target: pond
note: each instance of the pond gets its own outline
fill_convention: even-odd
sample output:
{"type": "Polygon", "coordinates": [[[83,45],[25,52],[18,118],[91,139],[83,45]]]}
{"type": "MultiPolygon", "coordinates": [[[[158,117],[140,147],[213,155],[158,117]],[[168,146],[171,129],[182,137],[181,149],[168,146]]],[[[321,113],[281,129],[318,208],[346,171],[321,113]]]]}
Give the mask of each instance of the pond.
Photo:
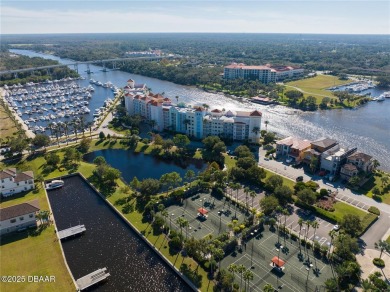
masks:
{"type": "Polygon", "coordinates": [[[58,230],[61,230],[84,223],[86,230],[85,234],[62,242],[64,253],[71,272],[76,280],[100,268],[106,267],[110,276],[107,282],[94,286],[89,290],[105,291],[191,291],[187,284],[133,231],[107,204],[80,176],[77,175],[63,179],[65,183],[64,188],[48,191],[48,195],[58,230]]]}
{"type": "Polygon", "coordinates": [[[121,171],[123,178],[129,183],[135,176],[140,180],[150,178],[159,179],[163,174],[172,172],[174,171],[179,173],[182,178],[183,178],[188,170],[193,170],[196,174],[200,171],[202,171],[206,168],[207,164],[200,160],[194,159],[183,164],[184,165],[179,165],[174,162],[161,159],[151,155],[147,155],[143,153],[138,153],[131,151],[119,149],[105,149],[86,154],[83,159],[91,163],[92,163],[95,158],[99,156],[103,156],[108,164],[121,171]]]}

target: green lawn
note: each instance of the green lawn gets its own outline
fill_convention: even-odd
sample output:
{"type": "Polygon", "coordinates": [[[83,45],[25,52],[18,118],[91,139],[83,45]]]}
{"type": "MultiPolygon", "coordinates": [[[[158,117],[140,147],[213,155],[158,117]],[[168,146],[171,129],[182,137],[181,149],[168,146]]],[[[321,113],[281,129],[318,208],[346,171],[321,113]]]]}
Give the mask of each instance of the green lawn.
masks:
{"type": "Polygon", "coordinates": [[[372,198],[373,194],[372,195],[372,191],[376,186],[380,190],[381,194],[380,198],[382,203],[390,204],[390,185],[384,188],[381,181],[381,177],[386,176],[390,178],[390,174],[383,172],[377,172],[357,191],[360,193],[372,198]]]}
{"type": "Polygon", "coordinates": [[[386,243],[387,241],[390,245],[390,235],[386,240],[386,243]]]}
{"type": "MultiPolygon", "coordinates": [[[[1,275],[48,276],[55,276],[55,283],[4,283],[0,282],[0,291],[76,291],[72,281],[64,262],[59,243],[56,239],[54,231],[54,226],[50,226],[38,235],[31,231],[27,231],[8,236],[1,239],[0,266],[1,275]]],[[[3,200],[0,204],[1,208],[37,199],[39,200],[41,210],[49,210],[48,203],[43,189],[41,187],[37,194],[32,191],[20,194],[9,199],[3,200]]]]}
{"type": "Polygon", "coordinates": [[[0,103],[0,138],[4,140],[5,142],[7,136],[8,137],[12,137],[18,130],[15,124],[11,118],[9,117],[4,108],[0,103]]]}
{"type": "Polygon", "coordinates": [[[316,77],[310,78],[294,81],[286,83],[286,90],[292,90],[296,87],[303,91],[305,97],[310,96],[308,95],[314,96],[317,100],[318,105],[325,95],[331,98],[336,98],[331,91],[327,90],[329,88],[334,86],[346,84],[352,82],[351,80],[339,80],[338,77],[329,75],[317,75],[316,77]]]}

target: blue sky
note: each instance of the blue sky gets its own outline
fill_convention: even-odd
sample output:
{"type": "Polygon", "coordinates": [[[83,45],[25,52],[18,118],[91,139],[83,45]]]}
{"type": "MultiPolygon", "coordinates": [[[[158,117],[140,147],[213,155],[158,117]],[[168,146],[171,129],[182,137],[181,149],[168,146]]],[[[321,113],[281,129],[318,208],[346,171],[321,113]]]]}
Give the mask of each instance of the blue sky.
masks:
{"type": "Polygon", "coordinates": [[[107,1],[77,0],[60,1],[56,0],[46,1],[35,1],[1,0],[0,29],[1,34],[53,33],[66,33],[147,32],[220,32],[265,33],[327,33],[350,34],[390,34],[390,1],[378,1],[340,0],[328,1],[324,0],[282,1],[277,0],[229,1],[199,1],[195,0],[159,1],[146,0],[142,1],[107,1]]]}

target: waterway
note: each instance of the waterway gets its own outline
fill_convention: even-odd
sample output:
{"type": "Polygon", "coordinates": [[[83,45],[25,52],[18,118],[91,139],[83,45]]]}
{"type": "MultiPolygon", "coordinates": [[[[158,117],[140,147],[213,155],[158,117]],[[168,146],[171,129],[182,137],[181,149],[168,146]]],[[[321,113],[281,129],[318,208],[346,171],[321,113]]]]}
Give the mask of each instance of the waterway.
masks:
{"type": "MultiPolygon", "coordinates": [[[[390,99],[380,102],[372,102],[353,110],[346,109],[311,112],[304,112],[281,106],[265,106],[237,100],[227,97],[222,94],[209,93],[195,87],[180,85],[157,79],[124,72],[118,70],[114,71],[102,72],[102,67],[90,65],[93,74],[88,76],[86,72],[86,65],[79,65],[79,73],[88,79],[92,78],[104,83],[108,81],[119,87],[123,87],[128,79],[132,78],[138,83],[145,83],[156,93],[163,93],[174,100],[174,96],[179,96],[179,101],[185,102],[189,104],[200,104],[207,103],[211,108],[230,109],[234,110],[257,109],[263,112],[263,121],[269,121],[268,130],[274,131],[285,136],[291,135],[311,140],[323,137],[330,137],[337,140],[345,147],[357,147],[359,151],[362,151],[373,156],[380,161],[382,169],[390,171],[390,99]]],[[[33,57],[41,57],[56,60],[65,64],[73,61],[46,54],[42,54],[27,50],[11,50],[12,52],[33,57]]],[[[373,89],[373,96],[379,95],[382,91],[378,89],[373,89]]]]}
{"type": "Polygon", "coordinates": [[[185,165],[180,165],[176,164],[172,161],[168,161],[157,158],[151,155],[146,155],[143,153],[137,153],[120,149],[106,149],[89,153],[84,155],[84,159],[89,162],[92,163],[97,156],[103,156],[108,164],[121,171],[123,178],[129,183],[135,176],[140,180],[150,178],[159,179],[163,174],[172,172],[174,171],[179,173],[182,178],[183,178],[188,170],[193,170],[196,174],[200,171],[204,171],[206,164],[199,160],[199,161],[194,160],[185,165]]]}
{"type": "Polygon", "coordinates": [[[86,228],[85,234],[62,242],[64,253],[71,272],[76,280],[100,268],[106,267],[110,276],[107,282],[93,287],[93,291],[159,291],[191,291],[187,284],[150,248],[146,244],[95,192],[79,175],[63,179],[66,183],[63,188],[49,191],[48,195],[58,230],[62,230],[80,224],[84,224],[86,228]]]}

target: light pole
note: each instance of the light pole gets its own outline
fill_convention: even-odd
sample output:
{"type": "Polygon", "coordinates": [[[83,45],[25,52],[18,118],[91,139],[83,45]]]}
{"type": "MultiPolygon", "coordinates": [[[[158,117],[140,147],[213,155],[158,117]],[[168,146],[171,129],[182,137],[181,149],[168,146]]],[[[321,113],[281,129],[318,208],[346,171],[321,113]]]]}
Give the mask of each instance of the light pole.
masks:
{"type": "Polygon", "coordinates": [[[251,233],[252,239],[252,244],[251,259],[251,265],[250,265],[252,270],[253,266],[253,256],[254,242],[254,233],[253,232],[251,233]]]}
{"type": "Polygon", "coordinates": [[[170,229],[172,229],[171,220],[174,215],[173,212],[170,217],[170,229]]]}

